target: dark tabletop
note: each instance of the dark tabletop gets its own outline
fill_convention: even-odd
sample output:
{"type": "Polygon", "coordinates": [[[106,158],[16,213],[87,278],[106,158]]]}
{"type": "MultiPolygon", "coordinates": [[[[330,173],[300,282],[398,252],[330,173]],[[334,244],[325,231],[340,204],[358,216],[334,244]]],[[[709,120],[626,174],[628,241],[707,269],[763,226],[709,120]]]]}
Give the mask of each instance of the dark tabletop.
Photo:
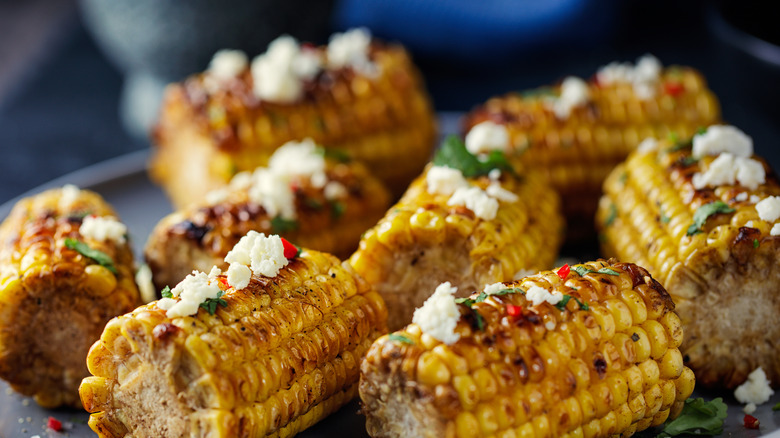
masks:
{"type": "MultiPolygon", "coordinates": [[[[653,53],[664,63],[690,65],[702,71],[721,102],[724,119],[742,129],[754,138],[757,152],[767,157],[776,169],[780,164],[778,112],[776,108],[780,98],[780,67],[750,54],[749,40],[741,39],[744,35],[726,26],[710,2],[625,2],[606,39],[596,47],[575,50],[564,47],[498,60],[495,65],[433,58],[415,54],[430,89],[437,111],[465,111],[492,95],[551,83],[571,74],[588,77],[600,66],[614,60],[632,61],[646,53],[653,53]]],[[[82,26],[73,1],[57,6],[56,30],[48,29],[48,39],[39,44],[43,48],[38,55],[16,66],[23,73],[12,76],[12,83],[0,85],[0,204],[49,180],[106,159],[149,147],[145,139],[132,138],[123,130],[117,115],[122,78],[118,70],[108,62],[82,26]]],[[[16,44],[0,28],[0,51],[16,44]]],[[[5,11],[17,3],[0,0],[0,25],[5,11]]],[[[11,67],[0,64],[0,74],[11,67]]],[[[48,3],[43,0],[31,3],[48,3]]]]}

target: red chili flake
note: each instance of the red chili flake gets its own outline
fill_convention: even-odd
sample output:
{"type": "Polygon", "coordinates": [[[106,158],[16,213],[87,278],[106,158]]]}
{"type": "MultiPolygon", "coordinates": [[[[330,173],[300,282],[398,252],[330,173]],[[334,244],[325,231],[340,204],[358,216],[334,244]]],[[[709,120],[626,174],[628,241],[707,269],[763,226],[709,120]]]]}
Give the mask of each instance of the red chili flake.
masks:
{"type": "Polygon", "coordinates": [[[63,430],[62,425],[62,423],[56,419],[52,417],[48,417],[47,426],[48,428],[53,430],[59,432],[63,430]]]}
{"type": "Polygon", "coordinates": [[[507,307],[507,311],[508,315],[513,317],[517,317],[522,315],[522,306],[512,305],[514,304],[508,304],[507,307]]]}
{"type": "Polygon", "coordinates": [[[755,417],[751,416],[753,415],[746,414],[744,417],[743,422],[745,428],[750,429],[759,429],[760,424],[759,420],[755,417]]]}
{"type": "Polygon", "coordinates": [[[664,88],[666,94],[673,96],[677,96],[683,92],[684,88],[683,84],[677,81],[670,81],[665,83],[664,88]]]}
{"type": "Polygon", "coordinates": [[[217,280],[220,285],[222,286],[223,290],[226,289],[227,289],[231,286],[228,284],[227,277],[223,276],[219,276],[217,280]]]}
{"type": "Polygon", "coordinates": [[[296,193],[300,191],[301,189],[301,188],[298,182],[291,182],[290,185],[291,192],[292,191],[296,193]]]}
{"type": "Polygon", "coordinates": [[[556,272],[559,277],[563,280],[565,280],[568,276],[570,272],[570,268],[568,264],[565,264],[556,272]]]}
{"type": "Polygon", "coordinates": [[[291,259],[295,258],[298,253],[298,248],[294,245],[284,238],[281,238],[283,244],[284,250],[284,255],[287,259],[291,259]]]}

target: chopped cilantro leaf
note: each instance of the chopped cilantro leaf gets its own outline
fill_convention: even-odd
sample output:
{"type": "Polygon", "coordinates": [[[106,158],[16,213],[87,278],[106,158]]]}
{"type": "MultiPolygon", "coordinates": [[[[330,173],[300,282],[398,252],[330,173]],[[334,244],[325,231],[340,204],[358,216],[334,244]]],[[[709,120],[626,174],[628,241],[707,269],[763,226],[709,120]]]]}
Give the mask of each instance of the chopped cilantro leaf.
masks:
{"type": "Polygon", "coordinates": [[[568,303],[572,298],[572,296],[567,294],[564,294],[562,300],[558,302],[555,306],[558,310],[563,311],[568,303]]]}
{"type": "Polygon", "coordinates": [[[580,309],[583,310],[588,311],[589,309],[590,311],[589,306],[587,303],[583,302],[576,298],[574,298],[577,303],[578,304],[580,309]]]}
{"type": "Polygon", "coordinates": [[[204,303],[200,303],[199,307],[206,309],[210,315],[214,315],[217,309],[217,305],[221,305],[223,307],[227,307],[228,303],[224,299],[220,298],[224,295],[224,291],[220,290],[217,294],[216,298],[208,298],[204,303]]]}
{"type": "Polygon", "coordinates": [[[280,234],[295,230],[299,227],[297,221],[285,219],[280,216],[275,216],[271,221],[271,226],[273,234],[280,234]]]}
{"type": "Polygon", "coordinates": [[[582,265],[578,265],[571,268],[581,276],[591,273],[597,273],[616,276],[621,275],[616,271],[609,268],[601,268],[598,270],[594,270],[582,265]]]}
{"type": "Polygon", "coordinates": [[[103,252],[92,248],[83,242],[70,238],[65,238],[65,245],[67,248],[75,250],[82,255],[94,261],[101,266],[106,268],[113,273],[117,274],[116,266],[115,268],[112,258],[103,252]]]}
{"type": "Polygon", "coordinates": [[[701,398],[686,400],[682,411],[679,416],[675,419],[666,423],[662,431],[656,436],[659,438],[667,438],[685,434],[690,435],[706,435],[711,436],[723,434],[723,424],[727,414],[727,407],[720,397],[708,402],[701,398]]]}
{"type": "Polygon", "coordinates": [[[734,209],[728,206],[725,202],[719,200],[704,205],[698,208],[694,214],[693,219],[694,223],[689,226],[686,235],[691,236],[702,232],[702,227],[706,222],[710,216],[722,213],[731,213],[735,211],[734,209]]]}
{"type": "Polygon", "coordinates": [[[446,138],[434,157],[433,164],[437,166],[444,166],[460,170],[465,177],[474,177],[488,174],[492,169],[498,169],[515,174],[514,168],[509,163],[504,153],[500,151],[491,151],[485,160],[481,160],[467,150],[463,141],[456,136],[453,135],[446,138]]]}
{"type": "Polygon", "coordinates": [[[413,345],[414,343],[412,340],[405,336],[393,333],[388,335],[388,339],[392,341],[395,341],[407,344],[413,345]]]}
{"type": "Polygon", "coordinates": [[[334,219],[338,219],[343,215],[346,208],[344,204],[342,202],[336,201],[331,201],[331,214],[334,219]]]}
{"type": "Polygon", "coordinates": [[[777,411],[780,410],[780,403],[776,403],[778,404],[775,404],[772,408],[773,411],[777,411]]]}
{"type": "Polygon", "coordinates": [[[162,290],[161,292],[161,296],[164,298],[173,298],[173,295],[169,286],[166,285],[162,290]]]}
{"type": "Polygon", "coordinates": [[[758,239],[754,239],[753,242],[753,246],[754,248],[758,248],[760,245],[760,243],[758,239]]]}
{"type": "Polygon", "coordinates": [[[326,158],[343,163],[351,162],[351,156],[345,151],[340,149],[332,148],[327,148],[317,147],[314,152],[326,158]]]}

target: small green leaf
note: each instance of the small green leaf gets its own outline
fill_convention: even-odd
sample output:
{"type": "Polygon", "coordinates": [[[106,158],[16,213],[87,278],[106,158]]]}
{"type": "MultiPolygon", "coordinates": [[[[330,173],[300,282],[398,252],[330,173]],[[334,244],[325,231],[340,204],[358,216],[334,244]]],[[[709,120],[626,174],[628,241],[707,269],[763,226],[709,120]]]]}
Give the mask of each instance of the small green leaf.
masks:
{"type": "Polygon", "coordinates": [[[509,163],[504,153],[500,151],[491,151],[485,160],[481,160],[467,150],[463,141],[456,136],[452,135],[445,139],[441,146],[434,157],[433,164],[437,166],[444,166],[460,170],[466,178],[490,174],[488,173],[494,169],[499,169],[510,173],[515,174],[514,168],[509,163]]]}
{"type": "Polygon", "coordinates": [[[602,268],[597,271],[594,271],[597,273],[609,275],[618,276],[620,275],[619,272],[609,268],[602,268]]]}
{"type": "Polygon", "coordinates": [[[687,231],[687,236],[691,236],[702,232],[702,228],[710,216],[722,213],[731,213],[735,211],[734,209],[728,206],[725,202],[719,200],[704,205],[698,208],[694,214],[693,219],[694,222],[690,225],[687,231]]]}
{"type": "Polygon", "coordinates": [[[331,214],[334,219],[339,219],[344,213],[346,208],[345,206],[342,202],[336,201],[331,201],[331,214]]]}
{"type": "Polygon", "coordinates": [[[217,309],[217,305],[221,305],[223,307],[227,307],[228,303],[224,299],[220,298],[224,295],[224,291],[220,290],[217,294],[216,298],[210,298],[206,299],[203,303],[200,303],[199,307],[206,309],[210,315],[214,315],[217,309]]]}
{"type": "Polygon", "coordinates": [[[613,203],[611,203],[609,208],[609,212],[605,220],[604,226],[611,226],[617,217],[618,213],[616,205],[613,203]]]}
{"type": "Polygon", "coordinates": [[[317,147],[314,152],[326,158],[343,163],[351,162],[351,156],[345,151],[341,149],[333,148],[326,148],[318,147],[317,147]]]}
{"type": "Polygon", "coordinates": [[[166,285],[162,290],[161,292],[161,296],[164,298],[173,298],[173,295],[169,286],[166,285]]]}
{"type": "Polygon", "coordinates": [[[480,313],[475,309],[471,307],[471,311],[473,312],[475,319],[476,325],[478,330],[483,331],[484,329],[485,324],[484,319],[480,313]]]}
{"type": "Polygon", "coordinates": [[[558,302],[555,306],[558,310],[563,311],[568,303],[572,298],[573,297],[567,294],[564,294],[562,300],[558,302]]]}
{"type": "Polygon", "coordinates": [[[388,339],[392,341],[395,341],[407,344],[414,345],[414,342],[405,336],[393,333],[388,335],[388,339]]]}
{"type": "Polygon", "coordinates": [[[470,308],[476,301],[476,300],[466,297],[462,297],[464,298],[455,298],[455,303],[458,304],[463,304],[470,308]]]}
{"type": "Polygon", "coordinates": [[[760,243],[758,239],[754,239],[753,242],[753,246],[754,248],[758,248],[760,245],[760,243]]]}
{"type": "Polygon", "coordinates": [[[621,275],[616,271],[605,267],[598,270],[593,270],[585,266],[581,265],[578,265],[571,268],[581,276],[591,273],[597,273],[616,276],[621,275]]]}
{"type": "Polygon", "coordinates": [[[698,159],[695,158],[691,156],[685,156],[678,161],[682,167],[688,167],[698,162],[698,159]]]}
{"type": "Polygon", "coordinates": [[[574,298],[578,305],[581,310],[589,311],[590,309],[588,304],[579,300],[580,299],[574,298]]]}
{"type": "Polygon", "coordinates": [[[687,399],[681,413],[677,418],[666,423],[663,430],[656,436],[659,438],[666,438],[681,435],[696,435],[701,436],[706,435],[711,436],[723,434],[723,424],[727,414],[727,407],[720,397],[708,402],[701,398],[696,399],[687,399]]]}
{"type": "Polygon", "coordinates": [[[778,404],[775,404],[772,408],[773,411],[779,411],[780,409],[780,403],[776,403],[778,404]]]}
{"type": "Polygon", "coordinates": [[[103,252],[92,248],[83,242],[70,238],[65,238],[65,245],[67,248],[75,250],[85,257],[91,259],[100,265],[106,268],[113,273],[117,275],[117,271],[110,256],[103,252]]]}
{"type": "Polygon", "coordinates": [[[272,233],[277,234],[281,234],[292,231],[296,230],[298,227],[298,221],[285,219],[280,216],[275,216],[271,221],[272,233]]]}

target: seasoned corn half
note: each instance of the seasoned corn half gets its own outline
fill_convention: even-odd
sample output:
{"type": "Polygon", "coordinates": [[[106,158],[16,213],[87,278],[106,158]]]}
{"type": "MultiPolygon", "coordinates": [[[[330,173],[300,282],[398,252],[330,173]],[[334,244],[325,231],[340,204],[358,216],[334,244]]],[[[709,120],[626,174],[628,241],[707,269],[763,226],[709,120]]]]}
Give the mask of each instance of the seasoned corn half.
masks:
{"type": "Polygon", "coordinates": [[[78,395],[78,385],[88,373],[85,361],[90,345],[98,339],[106,322],[112,317],[129,311],[142,303],[134,279],[134,258],[123,231],[124,226],[116,220],[116,214],[98,194],[71,186],[60,189],[53,189],[19,201],[0,227],[0,376],[18,392],[33,397],[40,406],[50,408],[61,406],[81,407],[78,395]]]}
{"type": "Polygon", "coordinates": [[[160,116],[153,134],[155,151],[149,167],[152,178],[164,188],[177,208],[198,200],[210,190],[225,185],[235,173],[265,165],[276,148],[291,140],[299,140],[309,137],[329,148],[343,151],[364,164],[398,196],[430,158],[436,135],[435,116],[420,75],[404,48],[374,40],[364,41],[363,64],[337,64],[332,50],[327,47],[294,46],[287,51],[299,51],[297,58],[291,54],[291,65],[285,66],[283,60],[266,63],[262,60],[276,59],[274,47],[290,46],[289,37],[281,37],[283,44],[272,43],[268,51],[250,64],[245,61],[228,77],[213,68],[168,87],[160,116]],[[265,98],[261,91],[277,83],[280,91],[292,89],[300,91],[290,99],[265,98]],[[299,64],[310,66],[309,76],[295,76],[299,64]]]}
{"type": "Polygon", "coordinates": [[[384,186],[359,163],[344,157],[336,158],[329,156],[310,142],[291,142],[279,149],[272,157],[270,167],[257,169],[252,175],[242,174],[234,178],[229,187],[210,193],[205,199],[162,219],[152,232],[145,249],[146,259],[154,274],[154,280],[160,289],[166,285],[174,285],[194,269],[206,271],[212,266],[227,267],[223,259],[231,248],[250,230],[283,236],[295,244],[347,258],[357,247],[361,234],[383,216],[390,202],[390,196],[384,186]],[[288,173],[289,169],[296,171],[308,166],[310,173],[288,173]],[[276,158],[283,158],[280,165],[276,158]]]}
{"type": "Polygon", "coordinates": [[[780,290],[780,226],[774,225],[780,212],[780,186],[775,175],[763,160],[752,155],[752,143],[747,136],[734,134],[734,128],[715,126],[689,140],[648,140],[607,178],[597,218],[604,254],[641,264],[663,283],[674,299],[685,328],[686,338],[681,348],[698,381],[704,385],[734,387],[745,381],[750,372],[761,365],[771,382],[780,382],[780,354],[774,346],[780,333],[776,320],[780,309],[778,297],[780,290]],[[712,144],[713,139],[718,140],[721,150],[706,151],[701,145],[712,144]],[[734,135],[722,136],[725,131],[734,135]]]}
{"type": "Polygon", "coordinates": [[[481,175],[463,176],[470,173],[468,162],[473,158],[455,138],[449,138],[442,147],[440,154],[463,158],[442,162],[435,161],[410,186],[398,203],[392,207],[378,224],[363,235],[358,250],[349,258],[356,271],[375,287],[387,303],[389,314],[388,325],[392,331],[409,323],[415,308],[421,305],[439,283],[449,280],[465,294],[483,284],[512,279],[519,271],[549,268],[554,263],[563,235],[563,219],[559,211],[559,198],[540,176],[531,172],[519,174],[509,167],[493,167],[489,162],[485,164],[481,175]],[[483,206],[492,201],[496,208],[492,218],[483,206]]]}
{"type": "Polygon", "coordinates": [[[165,298],[110,321],[100,339],[91,349],[87,362],[93,377],[84,378],[80,391],[85,408],[92,413],[89,425],[100,437],[156,436],[237,437],[292,436],[335,411],[356,396],[360,361],[373,340],[386,331],[386,310],[381,297],[353,272],[350,266],[331,255],[304,249],[298,254],[285,243],[285,253],[288,263],[273,276],[260,275],[254,266],[255,249],[251,277],[243,288],[235,285],[231,267],[226,274],[214,270],[208,274],[209,286],[200,285],[200,290],[218,287],[213,301],[206,300],[189,315],[174,311],[185,302],[186,286],[179,296],[180,300],[165,298]],[[175,302],[175,307],[164,306],[166,299],[175,302]]]}
{"type": "Polygon", "coordinates": [[[569,238],[575,240],[593,235],[592,222],[601,192],[601,186],[608,173],[619,163],[647,136],[666,136],[672,131],[683,137],[692,135],[699,127],[707,126],[719,120],[720,112],[717,98],[708,88],[702,75],[692,68],[673,66],[662,69],[659,64],[655,72],[644,83],[630,77],[616,81],[606,66],[588,82],[571,77],[554,86],[492,98],[472,111],[465,120],[466,131],[487,120],[507,127],[515,153],[513,158],[528,168],[539,169],[562,196],[563,210],[568,222],[569,238]]]}
{"type": "Polygon", "coordinates": [[[361,366],[360,394],[371,437],[485,437],[489,436],[530,437],[591,437],[628,436],[677,416],[694,386],[693,372],[684,366],[678,347],[684,335],[669,294],[643,268],[632,264],[599,261],[541,273],[519,280],[489,287],[467,300],[458,300],[454,342],[444,343],[414,324],[374,342],[361,366]],[[549,301],[535,302],[541,289],[549,301]]]}

